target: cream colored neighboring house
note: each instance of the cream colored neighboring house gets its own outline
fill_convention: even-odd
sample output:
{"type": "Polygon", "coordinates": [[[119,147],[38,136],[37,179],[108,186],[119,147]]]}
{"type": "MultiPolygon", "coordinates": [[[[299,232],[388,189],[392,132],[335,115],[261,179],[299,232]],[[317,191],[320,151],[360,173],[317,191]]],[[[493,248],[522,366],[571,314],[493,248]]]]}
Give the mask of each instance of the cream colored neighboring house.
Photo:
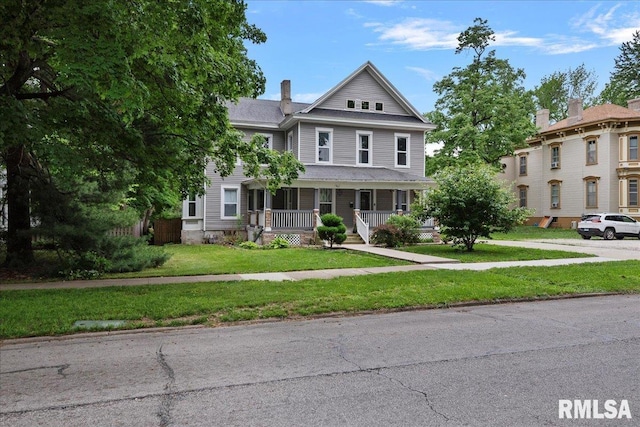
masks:
{"type": "Polygon", "coordinates": [[[503,158],[503,178],[513,183],[513,188],[518,198],[520,206],[526,206],[534,211],[528,224],[538,224],[546,217],[554,218],[551,226],[569,228],[585,214],[600,212],[620,212],[640,219],[640,210],[638,190],[640,179],[640,162],[638,144],[640,137],[640,99],[629,101],[628,108],[610,104],[600,105],[583,109],[581,99],[573,99],[569,105],[569,117],[554,124],[549,124],[549,110],[540,110],[535,118],[539,131],[535,136],[528,140],[528,147],[516,151],[514,155],[503,158]]]}

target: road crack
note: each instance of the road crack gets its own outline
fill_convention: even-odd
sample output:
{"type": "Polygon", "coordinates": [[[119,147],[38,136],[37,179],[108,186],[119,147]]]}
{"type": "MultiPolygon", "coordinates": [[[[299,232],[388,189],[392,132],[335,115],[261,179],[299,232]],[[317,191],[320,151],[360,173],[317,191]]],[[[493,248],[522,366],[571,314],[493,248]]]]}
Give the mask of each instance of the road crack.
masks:
{"type": "Polygon", "coordinates": [[[173,389],[175,382],[175,375],[174,371],[168,363],[162,350],[162,344],[156,352],[156,359],[162,368],[168,379],[167,383],[165,384],[164,391],[157,414],[160,421],[160,427],[166,427],[172,425],[172,418],[171,411],[175,395],[173,389]]]}
{"type": "Polygon", "coordinates": [[[422,396],[430,410],[435,414],[441,417],[446,421],[450,421],[450,418],[445,414],[439,411],[435,408],[433,403],[430,399],[427,393],[421,390],[412,387],[404,383],[398,379],[384,374],[381,369],[373,369],[369,371],[374,373],[392,382],[413,393],[416,393],[422,396]]]}

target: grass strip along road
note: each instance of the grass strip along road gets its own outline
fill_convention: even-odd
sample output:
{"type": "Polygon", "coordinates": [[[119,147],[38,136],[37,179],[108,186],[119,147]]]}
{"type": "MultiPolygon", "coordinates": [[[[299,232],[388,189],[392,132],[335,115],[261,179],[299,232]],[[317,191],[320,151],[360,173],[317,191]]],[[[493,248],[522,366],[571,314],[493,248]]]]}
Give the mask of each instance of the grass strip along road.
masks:
{"type": "Polygon", "coordinates": [[[79,331],[72,325],[79,320],[126,320],[125,329],[159,326],[177,326],[195,324],[216,325],[227,322],[275,318],[295,318],[333,313],[353,313],[365,311],[445,306],[462,302],[487,302],[588,293],[640,293],[640,261],[617,261],[612,262],[554,267],[521,267],[494,269],[481,272],[463,271],[431,270],[292,282],[248,281],[78,289],[3,291],[0,295],[0,338],[10,338],[67,334],[79,331]]]}

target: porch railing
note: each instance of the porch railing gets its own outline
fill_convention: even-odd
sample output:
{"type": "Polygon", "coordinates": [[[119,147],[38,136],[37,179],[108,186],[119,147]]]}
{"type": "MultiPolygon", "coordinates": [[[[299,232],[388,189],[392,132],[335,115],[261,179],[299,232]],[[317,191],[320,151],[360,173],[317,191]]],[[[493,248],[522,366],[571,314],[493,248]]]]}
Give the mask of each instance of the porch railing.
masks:
{"type": "Polygon", "coordinates": [[[272,229],[298,229],[300,230],[313,229],[313,217],[314,213],[313,210],[271,210],[272,220],[272,229]]]}
{"type": "Polygon", "coordinates": [[[371,229],[386,223],[390,216],[396,212],[390,211],[360,211],[360,216],[363,222],[368,224],[371,229]]]}
{"type": "Polygon", "coordinates": [[[357,231],[360,237],[361,237],[365,244],[369,245],[370,231],[369,224],[364,222],[361,217],[356,215],[355,220],[356,218],[356,225],[357,231]]]}

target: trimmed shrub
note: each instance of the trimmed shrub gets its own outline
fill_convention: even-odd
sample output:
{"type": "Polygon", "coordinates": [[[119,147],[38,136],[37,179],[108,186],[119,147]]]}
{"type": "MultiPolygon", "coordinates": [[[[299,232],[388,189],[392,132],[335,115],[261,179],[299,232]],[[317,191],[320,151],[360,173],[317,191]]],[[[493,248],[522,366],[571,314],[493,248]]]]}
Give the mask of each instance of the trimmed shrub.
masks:
{"type": "Polygon", "coordinates": [[[321,216],[321,220],[324,225],[317,228],[320,239],[330,242],[330,247],[332,248],[334,243],[339,244],[343,243],[346,239],[346,228],[343,222],[343,217],[328,213],[321,216]]]}
{"type": "Polygon", "coordinates": [[[280,236],[276,236],[273,241],[272,241],[267,245],[264,247],[267,249],[279,249],[288,248],[289,246],[289,242],[284,238],[280,236]]]}
{"type": "Polygon", "coordinates": [[[395,225],[387,224],[382,224],[374,229],[373,233],[371,237],[371,242],[377,245],[382,245],[388,247],[395,247],[399,246],[401,241],[400,236],[401,232],[395,225]]]}
{"type": "Polygon", "coordinates": [[[419,243],[419,224],[417,220],[410,216],[402,215],[393,215],[387,220],[386,224],[396,226],[398,229],[399,234],[398,239],[404,245],[419,243]]]}

